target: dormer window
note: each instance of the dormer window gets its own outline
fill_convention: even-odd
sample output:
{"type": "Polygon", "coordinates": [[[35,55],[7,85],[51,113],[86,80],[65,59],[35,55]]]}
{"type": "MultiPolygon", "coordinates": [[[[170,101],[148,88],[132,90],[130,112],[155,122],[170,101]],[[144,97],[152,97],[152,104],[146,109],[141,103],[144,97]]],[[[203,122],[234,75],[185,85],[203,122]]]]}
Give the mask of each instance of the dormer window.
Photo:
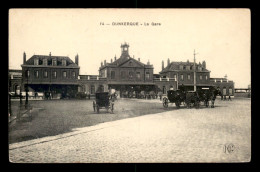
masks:
{"type": "Polygon", "coordinates": [[[34,60],[34,65],[39,65],[39,59],[37,58],[35,59],[34,60]]]}
{"type": "Polygon", "coordinates": [[[198,68],[199,71],[202,71],[202,67],[200,65],[198,68]]]}
{"type": "Polygon", "coordinates": [[[43,65],[46,66],[47,66],[47,59],[43,59],[43,65]]]}
{"type": "Polygon", "coordinates": [[[62,66],[66,66],[66,60],[64,59],[62,59],[62,66]]]}
{"type": "Polygon", "coordinates": [[[181,70],[183,70],[183,65],[180,65],[179,68],[181,70]]]}
{"type": "Polygon", "coordinates": [[[186,66],[186,70],[190,70],[190,66],[186,66]]]}
{"type": "Polygon", "coordinates": [[[57,59],[52,59],[52,64],[53,66],[57,66],[57,59]]]}

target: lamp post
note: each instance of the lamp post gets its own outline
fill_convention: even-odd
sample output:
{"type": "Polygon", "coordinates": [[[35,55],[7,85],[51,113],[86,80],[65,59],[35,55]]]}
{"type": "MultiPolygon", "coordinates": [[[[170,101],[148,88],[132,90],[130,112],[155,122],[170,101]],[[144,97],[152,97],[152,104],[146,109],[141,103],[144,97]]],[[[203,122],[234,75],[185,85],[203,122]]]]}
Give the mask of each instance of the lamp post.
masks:
{"type": "Polygon", "coordinates": [[[27,70],[27,74],[26,77],[27,75],[26,79],[27,77],[27,82],[25,90],[26,91],[26,95],[25,106],[27,109],[28,105],[28,92],[29,90],[28,85],[29,71],[30,70],[27,70]]]}

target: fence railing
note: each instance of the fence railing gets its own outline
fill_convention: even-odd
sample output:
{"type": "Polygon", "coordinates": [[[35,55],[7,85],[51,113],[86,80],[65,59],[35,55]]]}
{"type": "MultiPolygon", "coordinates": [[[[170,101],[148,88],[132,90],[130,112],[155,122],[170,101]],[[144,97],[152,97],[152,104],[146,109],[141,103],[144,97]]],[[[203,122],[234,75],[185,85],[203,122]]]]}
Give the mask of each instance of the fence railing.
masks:
{"type": "Polygon", "coordinates": [[[152,80],[157,81],[175,81],[175,78],[155,78],[152,80]]]}

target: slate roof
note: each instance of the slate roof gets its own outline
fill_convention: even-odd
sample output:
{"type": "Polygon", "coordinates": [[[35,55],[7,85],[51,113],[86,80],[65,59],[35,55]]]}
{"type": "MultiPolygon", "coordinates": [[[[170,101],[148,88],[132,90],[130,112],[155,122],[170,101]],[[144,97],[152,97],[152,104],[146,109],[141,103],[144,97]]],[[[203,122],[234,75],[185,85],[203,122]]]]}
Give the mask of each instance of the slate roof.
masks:
{"type": "Polygon", "coordinates": [[[47,59],[47,64],[50,65],[52,64],[52,59],[56,58],[57,60],[57,66],[62,66],[62,60],[65,59],[66,61],[66,66],[79,66],[71,60],[68,56],[56,56],[40,55],[34,55],[24,63],[26,64],[24,65],[34,65],[34,59],[38,58],[39,60],[39,65],[42,65],[43,63],[43,59],[47,59]]]}
{"type": "MultiPolygon", "coordinates": [[[[160,73],[171,71],[176,70],[180,70],[180,66],[179,68],[180,65],[186,66],[190,66],[193,67],[194,63],[192,62],[171,62],[170,64],[163,69],[160,73]]],[[[203,68],[201,64],[196,63],[196,66],[200,66],[202,67],[202,71],[206,71],[208,72],[210,71],[205,68],[203,68]]],[[[185,71],[186,71],[186,69],[182,69],[185,71]]],[[[197,68],[196,71],[198,71],[197,68]]],[[[191,70],[193,70],[192,68],[191,70]]]]}

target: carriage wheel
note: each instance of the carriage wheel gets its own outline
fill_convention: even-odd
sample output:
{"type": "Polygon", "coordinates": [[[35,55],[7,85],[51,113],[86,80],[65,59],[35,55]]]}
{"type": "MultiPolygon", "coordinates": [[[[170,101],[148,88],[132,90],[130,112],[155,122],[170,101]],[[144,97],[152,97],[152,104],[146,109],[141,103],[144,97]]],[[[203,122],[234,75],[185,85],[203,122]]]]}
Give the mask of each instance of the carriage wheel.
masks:
{"type": "Polygon", "coordinates": [[[166,109],[168,106],[168,102],[167,98],[164,98],[163,101],[163,105],[166,109]]]}

